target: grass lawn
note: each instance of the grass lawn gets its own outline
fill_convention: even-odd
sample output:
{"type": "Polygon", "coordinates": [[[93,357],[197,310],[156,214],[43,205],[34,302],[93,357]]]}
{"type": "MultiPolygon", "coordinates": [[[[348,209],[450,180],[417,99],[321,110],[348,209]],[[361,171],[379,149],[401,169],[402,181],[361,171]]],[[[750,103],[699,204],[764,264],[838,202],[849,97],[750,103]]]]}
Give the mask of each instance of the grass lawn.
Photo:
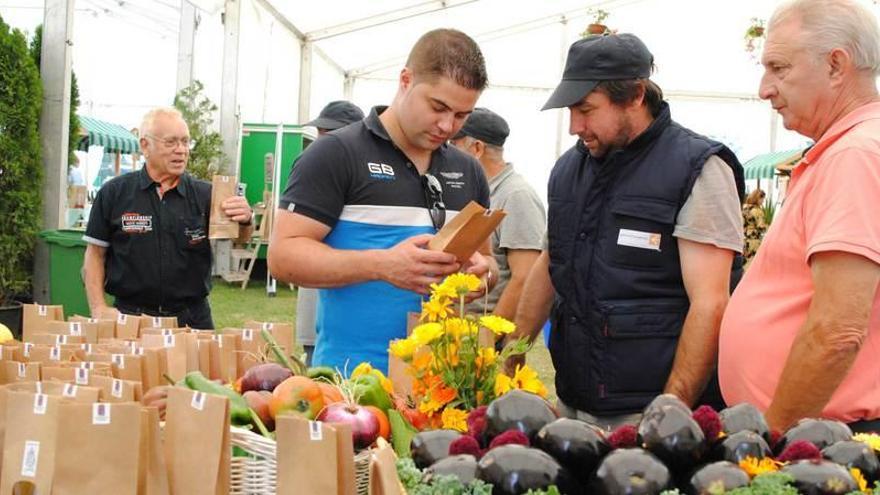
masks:
{"type": "MultiPolygon", "coordinates": [[[[209,296],[216,328],[233,327],[241,327],[245,321],[251,320],[295,323],[296,291],[289,289],[287,285],[278,283],[276,297],[268,297],[265,291],[265,284],[260,281],[251,281],[246,290],[242,291],[239,284],[228,284],[219,279],[215,279],[214,288],[209,296]]],[[[527,357],[527,361],[538,373],[550,393],[549,398],[555,401],[554,371],[548,351],[542,339],[538,339],[527,357]]]]}

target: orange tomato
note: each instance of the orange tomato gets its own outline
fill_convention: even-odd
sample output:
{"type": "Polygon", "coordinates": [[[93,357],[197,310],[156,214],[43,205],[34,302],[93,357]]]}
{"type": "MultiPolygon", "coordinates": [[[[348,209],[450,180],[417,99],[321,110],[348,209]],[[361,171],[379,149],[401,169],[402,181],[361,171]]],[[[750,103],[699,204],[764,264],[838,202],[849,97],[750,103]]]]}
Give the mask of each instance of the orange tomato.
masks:
{"type": "Polygon", "coordinates": [[[316,381],[317,385],[321,390],[325,406],[331,404],[343,401],[343,396],[339,389],[334,385],[321,381],[316,381]]]}
{"type": "Polygon", "coordinates": [[[270,413],[274,419],[280,414],[291,413],[313,421],[324,406],[324,401],[322,391],[316,382],[304,376],[293,376],[286,379],[277,386],[272,393],[272,398],[270,402],[270,413]]]}
{"type": "Polygon", "coordinates": [[[378,419],[380,427],[379,430],[379,435],[385,439],[389,441],[391,432],[390,429],[390,423],[386,414],[380,409],[374,406],[362,406],[368,410],[378,419]]]}

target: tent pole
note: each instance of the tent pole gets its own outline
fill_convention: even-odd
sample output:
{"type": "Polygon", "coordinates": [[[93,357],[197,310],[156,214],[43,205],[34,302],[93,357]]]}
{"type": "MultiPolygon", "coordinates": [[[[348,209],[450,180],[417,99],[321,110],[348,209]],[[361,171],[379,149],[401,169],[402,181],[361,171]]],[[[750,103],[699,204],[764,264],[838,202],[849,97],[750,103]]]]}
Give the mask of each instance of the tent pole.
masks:
{"type": "Polygon", "coordinates": [[[178,92],[187,87],[192,83],[193,77],[194,40],[198,22],[197,18],[196,9],[188,0],[181,0],[178,46],[177,69],[177,75],[176,88],[178,92]]]}

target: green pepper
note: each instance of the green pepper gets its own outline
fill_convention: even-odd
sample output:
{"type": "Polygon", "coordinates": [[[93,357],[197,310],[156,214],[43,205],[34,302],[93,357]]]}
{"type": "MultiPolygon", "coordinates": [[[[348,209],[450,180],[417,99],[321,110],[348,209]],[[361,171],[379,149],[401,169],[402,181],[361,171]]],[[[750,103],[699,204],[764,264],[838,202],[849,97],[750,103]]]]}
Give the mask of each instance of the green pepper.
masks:
{"type": "Polygon", "coordinates": [[[242,426],[250,424],[252,419],[251,411],[246,400],[240,395],[233,390],[210,380],[203,375],[200,371],[193,371],[186,374],[184,381],[187,388],[197,391],[228,398],[230,407],[230,419],[232,424],[238,426],[242,426]]]}
{"type": "Polygon", "coordinates": [[[333,368],[326,366],[320,366],[308,368],[306,375],[309,378],[316,380],[325,381],[332,384],[336,383],[339,375],[333,368]]]}
{"type": "Polygon", "coordinates": [[[381,378],[373,374],[363,374],[351,380],[354,387],[354,395],[357,399],[360,405],[369,405],[374,406],[385,412],[393,406],[389,395],[383,387],[381,378]]]}

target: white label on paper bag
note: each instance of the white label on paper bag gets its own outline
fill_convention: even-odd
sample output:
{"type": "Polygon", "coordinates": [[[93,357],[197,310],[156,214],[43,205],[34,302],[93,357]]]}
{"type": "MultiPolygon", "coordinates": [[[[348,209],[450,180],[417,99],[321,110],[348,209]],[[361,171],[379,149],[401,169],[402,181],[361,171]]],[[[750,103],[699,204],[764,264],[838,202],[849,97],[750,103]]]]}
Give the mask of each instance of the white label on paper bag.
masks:
{"type": "Polygon", "coordinates": [[[82,334],[82,326],[80,322],[71,322],[70,324],[69,331],[70,335],[75,336],[81,336],[82,334]]]}
{"type": "Polygon", "coordinates": [[[161,318],[159,317],[153,317],[152,320],[152,326],[155,327],[161,327],[161,318]]]}
{"type": "Polygon", "coordinates": [[[57,345],[68,344],[68,342],[67,335],[56,335],[56,340],[55,344],[57,345]]]}
{"type": "Polygon", "coordinates": [[[264,322],[262,325],[262,329],[267,331],[271,331],[273,327],[273,323],[269,322],[264,322]]]}
{"type": "Polygon", "coordinates": [[[196,391],[192,397],[191,406],[195,409],[202,411],[204,408],[206,397],[205,393],[203,392],[196,391]]]}
{"type": "Polygon", "coordinates": [[[18,377],[21,378],[25,378],[26,376],[26,367],[25,363],[18,363],[17,372],[18,377]]]}
{"type": "Polygon", "coordinates": [[[21,476],[30,477],[32,478],[36,476],[38,462],[40,442],[38,441],[26,441],[24,447],[22,462],[21,476]]]}
{"type": "Polygon", "coordinates": [[[136,341],[129,341],[129,353],[131,354],[135,354],[137,353],[138,345],[136,341]]]}
{"type": "Polygon", "coordinates": [[[86,368],[76,368],[75,380],[76,384],[81,385],[87,385],[89,380],[89,370],[86,368]]]}
{"type": "Polygon", "coordinates": [[[165,335],[164,338],[164,347],[168,348],[171,347],[175,347],[175,335],[171,334],[169,335],[165,335]]]}
{"type": "Polygon", "coordinates": [[[309,421],[310,439],[313,441],[323,441],[323,436],[321,427],[321,423],[316,421],[309,421]]]}
{"type": "Polygon", "coordinates": [[[87,343],[82,343],[80,346],[81,349],[90,354],[92,351],[92,349],[91,344],[87,343]]]}
{"type": "Polygon", "coordinates": [[[23,349],[23,353],[25,357],[30,357],[30,350],[32,349],[33,345],[32,343],[24,343],[23,349]]]}
{"type": "Polygon", "coordinates": [[[122,354],[112,354],[111,357],[111,361],[118,366],[119,369],[124,369],[125,367],[125,356],[122,354]]]}
{"type": "Polygon", "coordinates": [[[122,380],[118,379],[113,379],[111,390],[111,395],[117,398],[121,398],[123,393],[123,384],[122,380]]]}
{"type": "Polygon", "coordinates": [[[79,367],[83,369],[92,370],[96,369],[95,368],[95,362],[91,361],[85,361],[87,362],[83,362],[79,363],[79,367]]]}
{"type": "Polygon", "coordinates": [[[55,361],[60,361],[61,357],[61,351],[60,347],[56,346],[53,346],[50,350],[49,359],[55,361]]]}
{"type": "Polygon", "coordinates": [[[243,330],[242,339],[245,341],[252,341],[253,339],[253,333],[252,329],[245,329],[243,330]]]}
{"type": "Polygon", "coordinates": [[[89,323],[95,324],[93,323],[98,323],[98,319],[93,318],[88,318],[87,321],[89,323]]]}
{"type": "Polygon", "coordinates": [[[42,382],[41,382],[37,381],[39,382],[34,382],[35,386],[35,393],[40,394],[44,393],[43,392],[42,387],[42,382]]]}
{"type": "Polygon", "coordinates": [[[92,425],[106,425],[110,424],[111,420],[111,404],[107,403],[94,403],[93,408],[92,425]]]}
{"type": "Polygon", "coordinates": [[[173,329],[167,328],[163,328],[162,331],[162,335],[164,336],[173,335],[174,333],[173,329]]]}
{"type": "Polygon", "coordinates": [[[62,395],[66,397],[72,397],[70,398],[76,397],[78,388],[77,385],[66,383],[63,388],[62,395]]]}
{"type": "Polygon", "coordinates": [[[38,305],[38,312],[39,316],[47,316],[47,307],[43,305],[38,305]]]}
{"type": "Polygon", "coordinates": [[[645,232],[627,229],[620,229],[617,243],[618,245],[651,250],[660,251],[661,238],[661,234],[655,233],[645,232]]]}
{"type": "Polygon", "coordinates": [[[119,313],[117,318],[117,322],[121,324],[126,324],[127,320],[127,314],[119,313]]]}
{"type": "Polygon", "coordinates": [[[46,412],[48,400],[47,399],[47,395],[40,393],[35,394],[33,413],[36,415],[44,415],[46,412]]]}
{"type": "Polygon", "coordinates": [[[213,334],[212,336],[212,340],[218,343],[218,347],[221,348],[223,347],[222,340],[222,335],[218,334],[213,334]]]}
{"type": "Polygon", "coordinates": [[[134,354],[141,356],[143,356],[145,353],[144,348],[139,346],[134,354]]]}

